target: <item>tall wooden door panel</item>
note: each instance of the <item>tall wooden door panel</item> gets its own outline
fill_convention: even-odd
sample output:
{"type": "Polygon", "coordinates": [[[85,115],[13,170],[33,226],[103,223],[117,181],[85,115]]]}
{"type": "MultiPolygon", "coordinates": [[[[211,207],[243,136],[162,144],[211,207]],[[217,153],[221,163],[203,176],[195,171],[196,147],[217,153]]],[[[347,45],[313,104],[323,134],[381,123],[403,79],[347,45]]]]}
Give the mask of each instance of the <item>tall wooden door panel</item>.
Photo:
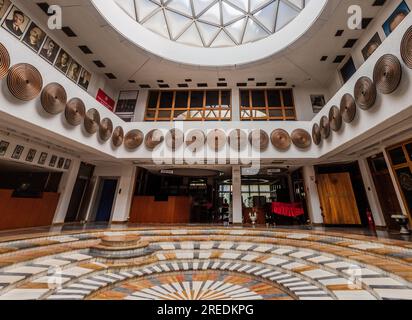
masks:
{"type": "Polygon", "coordinates": [[[317,177],[320,201],[321,203],[325,224],[332,224],[337,225],[342,224],[353,225],[357,225],[361,224],[361,221],[351,180],[349,173],[335,173],[333,174],[321,174],[317,177]]]}

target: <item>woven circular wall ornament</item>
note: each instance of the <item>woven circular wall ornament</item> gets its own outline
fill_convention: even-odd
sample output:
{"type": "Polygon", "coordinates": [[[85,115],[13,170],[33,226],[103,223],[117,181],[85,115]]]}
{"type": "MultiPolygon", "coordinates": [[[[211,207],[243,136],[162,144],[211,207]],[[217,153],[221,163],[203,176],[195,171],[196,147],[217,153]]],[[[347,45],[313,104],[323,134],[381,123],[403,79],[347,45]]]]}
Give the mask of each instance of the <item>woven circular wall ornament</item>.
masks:
{"type": "Polygon", "coordinates": [[[109,140],[112,135],[113,131],[113,124],[110,118],[103,118],[105,119],[101,120],[99,128],[99,136],[101,139],[101,140],[105,141],[109,140]]]}
{"type": "Polygon", "coordinates": [[[320,144],[322,140],[320,128],[318,124],[316,122],[313,126],[312,131],[312,138],[315,145],[320,145],[320,144]]]}
{"type": "Polygon", "coordinates": [[[60,113],[64,111],[67,101],[67,94],[63,86],[57,83],[50,83],[43,88],[41,95],[41,104],[45,111],[51,114],[55,115],[60,113]]]}
{"type": "Polygon", "coordinates": [[[164,136],[161,130],[155,129],[147,133],[145,139],[145,144],[147,149],[152,150],[164,141],[164,136]]]}
{"type": "Polygon", "coordinates": [[[355,85],[354,92],[355,101],[357,106],[362,109],[365,110],[372,108],[375,103],[377,96],[377,90],[375,85],[371,79],[367,77],[362,77],[358,79],[355,85]]]}
{"type": "Polygon", "coordinates": [[[10,56],[8,51],[4,45],[0,43],[0,79],[3,79],[8,73],[10,66],[10,56]]]}
{"type": "Polygon", "coordinates": [[[297,129],[293,131],[291,135],[293,143],[295,144],[295,146],[301,149],[306,149],[310,147],[311,145],[312,140],[310,135],[306,130],[302,129],[297,129]]]}
{"type": "Polygon", "coordinates": [[[275,129],[271,134],[271,141],[274,147],[280,150],[284,151],[290,148],[292,141],[290,136],[288,132],[282,129],[275,129]]]}
{"type": "Polygon", "coordinates": [[[208,145],[212,150],[219,151],[225,146],[227,141],[227,137],[225,132],[219,129],[214,129],[209,132],[207,136],[207,143],[208,145]]]}
{"type": "Polygon", "coordinates": [[[246,132],[240,129],[233,129],[229,134],[229,142],[230,148],[234,150],[239,152],[245,149],[247,145],[248,141],[248,136],[246,132]]]}
{"type": "Polygon", "coordinates": [[[112,137],[112,142],[115,147],[120,147],[122,144],[124,140],[124,131],[122,127],[120,126],[119,126],[114,129],[112,137]]]}
{"type": "Polygon", "coordinates": [[[187,146],[191,147],[193,150],[201,147],[206,143],[207,139],[204,132],[202,130],[194,129],[196,130],[192,130],[186,134],[185,141],[187,146]]]}
{"type": "Polygon", "coordinates": [[[400,47],[401,55],[402,59],[408,68],[412,69],[412,25],[405,33],[403,36],[400,47]]]}
{"type": "Polygon", "coordinates": [[[175,128],[170,130],[166,133],[165,140],[166,145],[170,150],[174,151],[182,146],[184,141],[184,133],[180,130],[175,128]]]}
{"type": "Polygon", "coordinates": [[[96,133],[99,128],[100,122],[100,115],[98,111],[96,109],[92,108],[87,111],[84,120],[84,126],[86,131],[90,134],[92,134],[96,133]]]}
{"type": "Polygon", "coordinates": [[[143,142],[144,138],[144,134],[140,130],[136,129],[134,130],[132,130],[127,133],[124,139],[124,144],[127,149],[132,150],[137,149],[143,142]]]}
{"type": "Polygon", "coordinates": [[[347,123],[351,123],[354,119],[356,115],[357,109],[355,100],[351,94],[347,93],[342,97],[340,105],[340,110],[342,117],[343,121],[347,123]]]}
{"type": "Polygon", "coordinates": [[[11,67],[7,75],[7,83],[10,93],[16,98],[23,101],[28,101],[32,100],[37,97],[40,93],[42,89],[43,85],[43,80],[41,75],[39,71],[33,66],[29,64],[24,63],[20,63],[15,65],[11,67]]]}
{"type": "Polygon", "coordinates": [[[80,125],[85,116],[86,111],[85,106],[82,100],[78,98],[72,98],[67,102],[65,110],[65,117],[68,123],[73,126],[77,126],[80,125]]]}
{"type": "Polygon", "coordinates": [[[340,109],[336,106],[332,106],[329,111],[329,116],[330,128],[334,131],[336,132],[340,130],[342,126],[343,122],[342,115],[340,109]]]}
{"type": "Polygon", "coordinates": [[[377,88],[377,90],[383,94],[390,94],[394,92],[398,87],[401,81],[402,77],[402,67],[400,62],[398,58],[391,54],[386,54],[379,59],[376,64],[374,68],[373,78],[377,88]]]}
{"type": "Polygon", "coordinates": [[[330,124],[328,116],[323,116],[320,121],[320,130],[322,139],[328,139],[330,135],[331,131],[330,124]]]}
{"type": "Polygon", "coordinates": [[[250,132],[249,137],[249,142],[256,151],[260,151],[261,152],[265,151],[268,148],[269,144],[269,136],[266,132],[266,131],[259,129],[257,129],[250,132]]]}

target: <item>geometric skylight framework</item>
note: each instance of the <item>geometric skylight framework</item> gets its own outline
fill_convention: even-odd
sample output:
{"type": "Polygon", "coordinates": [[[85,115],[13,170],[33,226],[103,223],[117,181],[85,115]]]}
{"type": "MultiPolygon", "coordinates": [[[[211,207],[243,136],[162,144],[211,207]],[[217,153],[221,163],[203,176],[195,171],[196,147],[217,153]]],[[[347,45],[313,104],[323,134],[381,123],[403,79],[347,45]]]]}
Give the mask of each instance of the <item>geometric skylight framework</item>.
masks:
{"type": "Polygon", "coordinates": [[[170,40],[198,47],[226,47],[235,46],[252,42],[268,37],[281,29],[294,19],[305,7],[310,0],[114,0],[124,11],[139,23],[148,29],[170,40]]]}

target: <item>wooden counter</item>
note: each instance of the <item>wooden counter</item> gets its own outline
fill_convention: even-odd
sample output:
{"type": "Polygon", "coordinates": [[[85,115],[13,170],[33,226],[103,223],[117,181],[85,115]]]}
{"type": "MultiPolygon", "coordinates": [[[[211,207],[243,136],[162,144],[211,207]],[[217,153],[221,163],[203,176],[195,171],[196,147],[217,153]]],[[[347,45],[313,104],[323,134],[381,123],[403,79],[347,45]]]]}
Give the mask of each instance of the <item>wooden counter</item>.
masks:
{"type": "Polygon", "coordinates": [[[44,193],[42,198],[12,198],[13,190],[8,190],[0,189],[0,230],[11,229],[45,226],[51,225],[52,223],[59,199],[59,193],[44,193]]]}
{"type": "Polygon", "coordinates": [[[135,196],[132,203],[129,222],[134,223],[160,223],[169,224],[176,223],[190,223],[191,201],[191,197],[176,197],[172,196],[168,198],[168,201],[160,202],[154,200],[154,197],[150,196],[135,196]]]}

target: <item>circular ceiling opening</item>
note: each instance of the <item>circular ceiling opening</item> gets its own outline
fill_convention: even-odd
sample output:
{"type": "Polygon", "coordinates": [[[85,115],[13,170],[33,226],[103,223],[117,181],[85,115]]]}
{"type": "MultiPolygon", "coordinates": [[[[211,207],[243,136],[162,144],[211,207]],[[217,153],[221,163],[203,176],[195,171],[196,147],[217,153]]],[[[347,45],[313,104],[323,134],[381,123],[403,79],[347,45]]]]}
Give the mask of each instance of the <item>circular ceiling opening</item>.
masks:
{"type": "Polygon", "coordinates": [[[297,40],[308,31],[320,15],[328,1],[323,0],[183,0],[92,0],[93,4],[105,19],[120,33],[126,38],[141,48],[160,57],[179,63],[203,66],[230,66],[249,63],[269,57],[286,48],[297,40]]]}

